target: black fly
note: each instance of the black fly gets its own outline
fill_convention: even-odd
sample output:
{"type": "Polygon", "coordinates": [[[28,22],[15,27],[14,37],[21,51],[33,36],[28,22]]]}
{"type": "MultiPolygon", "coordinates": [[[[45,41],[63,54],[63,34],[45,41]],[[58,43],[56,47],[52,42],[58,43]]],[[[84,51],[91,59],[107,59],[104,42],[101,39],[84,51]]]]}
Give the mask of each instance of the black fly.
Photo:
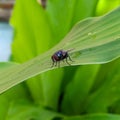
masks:
{"type": "Polygon", "coordinates": [[[55,66],[57,66],[57,62],[59,67],[60,65],[60,61],[63,61],[63,63],[65,59],[67,61],[65,62],[69,65],[72,65],[68,62],[67,58],[69,58],[69,60],[73,62],[68,53],[68,51],[60,50],[56,52],[51,56],[51,58],[53,62],[52,67],[55,66]]]}

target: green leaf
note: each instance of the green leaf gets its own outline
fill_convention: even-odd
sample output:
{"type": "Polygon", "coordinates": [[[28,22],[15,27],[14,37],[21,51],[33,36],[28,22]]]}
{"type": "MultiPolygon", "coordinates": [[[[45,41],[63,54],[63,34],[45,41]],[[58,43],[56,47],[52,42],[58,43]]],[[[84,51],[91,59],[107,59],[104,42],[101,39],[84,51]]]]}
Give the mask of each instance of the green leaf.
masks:
{"type": "Polygon", "coordinates": [[[90,66],[81,66],[81,67],[73,80],[67,87],[63,101],[62,107],[62,111],[65,113],[75,115],[73,114],[85,113],[83,112],[92,113],[101,113],[111,111],[116,113],[116,108],[118,109],[120,108],[116,106],[120,104],[118,104],[115,106],[113,106],[116,102],[120,100],[120,86],[119,88],[120,82],[120,69],[119,71],[120,65],[120,59],[118,59],[116,60],[111,62],[104,65],[98,66],[94,65],[90,66]],[[96,77],[91,77],[94,75],[96,77]],[[97,73],[98,71],[98,75],[97,73]],[[92,87],[92,91],[91,89],[92,87]],[[70,104],[72,105],[69,105],[70,104]]]}
{"type": "Polygon", "coordinates": [[[4,69],[18,65],[18,63],[10,62],[0,62],[0,70],[4,70],[4,69]]]}
{"type": "Polygon", "coordinates": [[[64,98],[62,104],[62,112],[65,114],[72,115],[76,115],[80,114],[84,112],[85,104],[87,103],[85,103],[91,89],[95,80],[96,75],[99,69],[99,66],[101,65],[88,65],[84,66],[80,66],[80,67],[77,71],[73,79],[67,86],[64,94],[64,98]]]}
{"type": "Polygon", "coordinates": [[[97,7],[98,0],[91,0],[93,1],[87,0],[78,0],[80,1],[76,0],[74,8],[74,11],[72,21],[72,26],[77,22],[87,17],[94,16],[96,9],[96,5],[97,7]]]}
{"type": "MultiPolygon", "coordinates": [[[[71,65],[95,64],[106,63],[112,61],[120,56],[120,38],[119,34],[120,28],[120,16],[119,11],[120,13],[120,8],[118,8],[113,11],[103,16],[94,18],[89,18],[78,23],[62,41],[52,49],[45,53],[27,62],[17,66],[11,69],[5,70],[0,72],[0,92],[2,92],[23,81],[26,79],[30,78],[43,72],[54,69],[57,67],[51,68],[51,60],[50,58],[53,53],[60,49],[67,50],[74,49],[69,52],[69,53],[74,62],[71,62],[71,65]]],[[[62,62],[61,66],[67,66],[67,64],[62,62]]]]}
{"type": "Polygon", "coordinates": [[[119,69],[120,65],[120,59],[118,59],[101,67],[100,73],[97,75],[99,76],[101,72],[102,76],[104,77],[100,77],[97,81],[98,76],[96,79],[97,82],[98,81],[98,84],[96,81],[96,83],[93,85],[97,87],[92,87],[94,88],[91,94],[89,95],[88,100],[86,104],[87,104],[86,111],[90,113],[96,113],[94,112],[98,113],[97,112],[101,113],[102,112],[106,112],[110,111],[109,107],[110,109],[114,103],[119,100],[120,100],[120,96],[119,98],[120,92],[120,86],[119,88],[120,82],[120,75],[119,77],[120,71],[119,69]],[[103,73],[104,74],[102,74],[102,71],[104,69],[103,73]],[[105,70],[105,75],[104,73],[105,70]]]}
{"type": "Polygon", "coordinates": [[[120,2],[120,0],[110,0],[112,1],[106,0],[102,0],[98,2],[98,6],[96,12],[97,15],[102,15],[115,8],[119,6],[120,2]]]}
{"type": "Polygon", "coordinates": [[[120,119],[120,115],[106,114],[96,114],[92,115],[80,116],[71,117],[67,117],[62,120],[119,120],[120,119]]]}
{"type": "Polygon", "coordinates": [[[68,32],[70,30],[72,19],[75,6],[75,4],[76,0],[72,1],[74,0],[48,0],[47,3],[47,7],[46,9],[50,23],[53,36],[53,40],[51,40],[55,42],[51,43],[53,42],[49,42],[53,45],[54,45],[60,41],[68,32]],[[62,10],[65,12],[60,11],[62,10]]]}
{"type": "Polygon", "coordinates": [[[14,102],[11,104],[10,103],[10,107],[8,113],[6,117],[6,120],[22,120],[20,119],[27,120],[34,120],[32,119],[39,120],[51,120],[55,117],[59,117],[61,116],[61,117],[63,116],[59,114],[55,112],[47,110],[43,108],[30,103],[28,101],[22,100],[18,100],[20,101],[14,102]]]}
{"type": "Polygon", "coordinates": [[[117,114],[120,114],[120,99],[114,103],[111,107],[109,107],[110,110],[108,111],[113,112],[117,114]]]}
{"type": "Polygon", "coordinates": [[[13,59],[17,61],[18,62],[24,62],[47,50],[49,46],[49,42],[51,39],[51,33],[49,25],[48,26],[47,16],[41,6],[40,6],[36,0],[28,1],[30,0],[23,1],[25,0],[17,0],[16,3],[12,16],[11,20],[11,24],[14,26],[15,34],[14,39],[15,39],[12,45],[13,47],[12,46],[13,59]],[[22,50],[23,52],[20,51],[22,50]],[[29,2],[29,6],[28,4],[29,2]],[[14,56],[15,54],[15,58],[14,56]],[[33,10],[30,10],[31,9],[33,10]],[[16,55],[17,54],[19,55],[16,55]]]}
{"type": "MultiPolygon", "coordinates": [[[[75,1],[71,0],[59,0],[61,1],[55,0],[50,0],[48,1],[47,2],[47,6],[46,10],[48,15],[48,17],[50,21],[51,27],[51,31],[52,29],[54,39],[55,43],[59,43],[57,42],[64,37],[68,32],[73,25],[80,20],[86,17],[92,16],[94,13],[96,5],[98,1],[99,0],[91,0],[93,1],[85,0],[73,0],[75,1]],[[64,12],[63,12],[60,10],[64,10],[64,12]],[[89,7],[88,5],[89,3],[89,7]],[[67,14],[67,18],[66,16],[67,14]]],[[[54,44],[54,42],[52,43],[50,44],[54,44]]]]}
{"type": "Polygon", "coordinates": [[[0,120],[4,120],[5,119],[10,107],[10,105],[13,101],[17,101],[21,99],[28,99],[29,97],[28,96],[28,92],[27,94],[25,87],[24,89],[23,84],[18,84],[20,85],[15,86],[2,94],[0,94],[0,120]]]}
{"type": "Polygon", "coordinates": [[[60,69],[56,69],[58,70],[49,71],[45,73],[41,74],[42,88],[43,86],[44,94],[44,106],[45,106],[57,111],[59,102],[59,98],[61,91],[61,86],[63,71],[60,69]]]}
{"type": "Polygon", "coordinates": [[[7,100],[5,96],[1,95],[0,96],[0,118],[1,120],[5,120],[6,116],[6,115],[8,112],[9,105],[9,101],[7,100]]]}
{"type": "MultiPolygon", "coordinates": [[[[27,98],[28,97],[27,94],[28,94],[26,90],[25,88],[24,90],[24,86],[25,85],[21,84],[19,85],[18,85],[14,87],[0,95],[0,98],[3,102],[3,100],[6,101],[10,102],[12,100],[17,100],[21,98],[27,98]]],[[[10,62],[1,62],[0,65],[0,71],[5,70],[8,68],[11,68],[12,70],[12,67],[19,65],[18,63],[10,62]]],[[[3,105],[4,107],[4,104],[3,105]]]]}

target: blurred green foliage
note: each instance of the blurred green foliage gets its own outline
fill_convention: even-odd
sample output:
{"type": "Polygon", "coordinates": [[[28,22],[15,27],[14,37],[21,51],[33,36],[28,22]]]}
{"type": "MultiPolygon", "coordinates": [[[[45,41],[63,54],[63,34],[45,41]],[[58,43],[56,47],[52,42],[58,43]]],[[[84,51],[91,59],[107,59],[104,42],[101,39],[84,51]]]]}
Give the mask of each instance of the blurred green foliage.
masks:
{"type": "MultiPolygon", "coordinates": [[[[62,68],[47,72],[30,79],[23,83],[19,85],[14,87],[1,95],[0,96],[0,120],[17,120],[21,119],[26,120],[120,120],[120,115],[110,115],[114,113],[120,114],[120,87],[119,89],[120,81],[120,72],[119,68],[120,60],[118,59],[114,61],[103,65],[87,65],[83,66],[71,67],[62,68]],[[65,117],[69,115],[73,117],[65,117]],[[94,115],[88,115],[92,113],[94,115]]],[[[14,30],[14,40],[12,46],[12,53],[14,62],[22,63],[46,51],[52,47],[56,44],[68,33],[75,23],[87,17],[101,15],[119,5],[119,0],[99,0],[101,1],[95,0],[73,0],[48,0],[46,9],[43,9],[42,6],[37,3],[36,0],[17,0],[15,5],[11,22],[13,26],[16,26],[14,30]],[[35,16],[39,16],[40,19],[36,19],[35,16]]],[[[0,66],[5,67],[10,67],[12,63],[1,64],[1,62],[0,66]]]]}

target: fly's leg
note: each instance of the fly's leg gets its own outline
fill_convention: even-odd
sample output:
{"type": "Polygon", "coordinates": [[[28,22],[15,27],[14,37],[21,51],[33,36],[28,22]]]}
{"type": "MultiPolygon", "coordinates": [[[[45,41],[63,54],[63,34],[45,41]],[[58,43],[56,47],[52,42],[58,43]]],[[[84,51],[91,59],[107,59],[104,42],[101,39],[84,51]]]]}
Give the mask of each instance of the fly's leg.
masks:
{"type": "Polygon", "coordinates": [[[57,61],[55,61],[55,66],[57,66],[57,61]]]}
{"type": "Polygon", "coordinates": [[[68,56],[69,60],[73,62],[74,62],[69,55],[68,56]]]}
{"type": "Polygon", "coordinates": [[[52,66],[51,67],[57,66],[56,65],[57,63],[56,62],[52,57],[52,66]],[[56,64],[55,65],[55,63],[56,63],[56,64]]]}
{"type": "Polygon", "coordinates": [[[53,61],[51,68],[54,67],[54,63],[56,62],[53,61]]]}
{"type": "Polygon", "coordinates": [[[60,67],[60,61],[58,61],[58,67],[60,67]]]}
{"type": "Polygon", "coordinates": [[[66,57],[66,63],[69,65],[71,65],[68,61],[66,57]]]}

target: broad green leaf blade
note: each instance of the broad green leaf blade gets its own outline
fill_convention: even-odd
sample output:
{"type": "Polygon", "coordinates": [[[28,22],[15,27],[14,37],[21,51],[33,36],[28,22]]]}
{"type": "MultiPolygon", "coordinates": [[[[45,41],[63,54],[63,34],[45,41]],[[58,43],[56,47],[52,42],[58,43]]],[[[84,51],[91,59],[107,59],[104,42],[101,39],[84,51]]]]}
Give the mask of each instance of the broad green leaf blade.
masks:
{"type": "MultiPolygon", "coordinates": [[[[21,98],[27,98],[28,97],[27,94],[28,94],[26,90],[27,89],[25,89],[23,84],[20,84],[14,87],[8,91],[3,93],[3,94],[0,95],[0,99],[7,101],[8,100],[9,101],[13,100],[17,100],[21,98]]],[[[0,71],[5,70],[8,68],[12,69],[13,67],[19,65],[18,63],[10,62],[1,62],[0,65],[0,71]]]]}
{"type": "Polygon", "coordinates": [[[119,120],[120,119],[120,115],[106,114],[96,114],[92,115],[80,116],[71,117],[67,117],[62,120],[119,120]]]}
{"type": "MultiPolygon", "coordinates": [[[[23,86],[25,85],[22,84],[20,84],[16,86],[6,92],[4,92],[4,93],[0,95],[0,99],[7,101],[8,100],[9,101],[13,100],[17,100],[21,98],[27,98],[28,97],[27,94],[28,94],[26,90],[23,86]]],[[[12,69],[14,67],[20,64],[12,62],[0,62],[0,71],[5,70],[8,68],[12,69]]]]}
{"type": "MultiPolygon", "coordinates": [[[[73,65],[94,64],[97,64],[109,62],[119,57],[120,55],[120,28],[120,7],[113,11],[103,16],[94,18],[91,18],[84,20],[77,24],[75,26],[70,32],[64,39],[64,40],[55,47],[47,52],[27,62],[15,67],[11,69],[5,70],[0,72],[0,91],[2,92],[15,85],[27,79],[46,71],[53,69],[57,67],[51,68],[51,55],[55,52],[60,49],[68,50],[73,49],[70,54],[70,55],[74,61],[70,63],[73,65]]],[[[65,63],[61,63],[61,66],[67,66],[67,64],[65,63]]]]}
{"type": "Polygon", "coordinates": [[[120,30],[119,28],[120,22],[116,20],[119,19],[119,10],[120,8],[119,8],[115,10],[117,11],[116,12],[114,11],[101,17],[96,17],[95,19],[89,18],[77,24],[66,37],[62,42],[61,44],[61,48],[66,49],[74,49],[73,52],[73,58],[77,58],[76,62],[74,63],[76,64],[78,59],[78,64],[87,64],[104,63],[116,58],[119,57],[119,53],[115,52],[114,54],[108,55],[106,54],[110,52],[111,54],[111,49],[113,52],[113,48],[115,48],[114,50],[118,49],[119,51],[119,46],[117,42],[119,42],[120,36],[119,32],[120,30]]]}
{"type": "Polygon", "coordinates": [[[18,65],[18,63],[10,62],[0,62],[0,70],[1,70],[11,67],[18,65]]]}

